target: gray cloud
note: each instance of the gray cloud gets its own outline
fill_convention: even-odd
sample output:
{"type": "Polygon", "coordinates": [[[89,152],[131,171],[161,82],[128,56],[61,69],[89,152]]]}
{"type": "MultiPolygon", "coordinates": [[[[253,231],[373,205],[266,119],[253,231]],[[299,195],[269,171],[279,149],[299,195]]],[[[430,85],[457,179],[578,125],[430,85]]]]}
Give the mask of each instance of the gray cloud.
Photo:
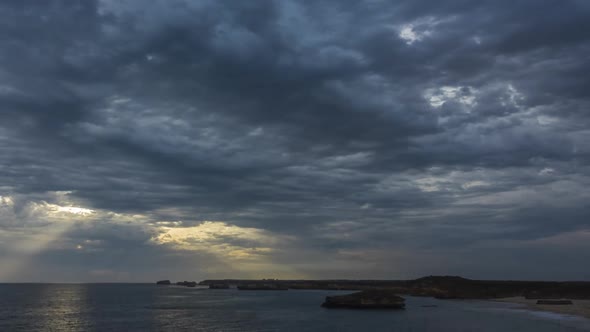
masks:
{"type": "MultiPolygon", "coordinates": [[[[259,229],[264,236],[291,239],[283,248],[273,243],[265,257],[276,266],[294,266],[293,276],[359,276],[359,269],[378,277],[412,276],[428,272],[459,272],[485,278],[486,266],[450,264],[448,270],[432,262],[458,257],[472,263],[474,255],[492,255],[495,249],[508,247],[518,258],[533,255],[528,243],[567,234],[582,234],[588,229],[589,135],[589,28],[590,8],[585,1],[442,2],[410,1],[394,3],[383,1],[262,1],[238,4],[207,1],[104,1],[78,3],[5,1],[2,5],[0,80],[0,248],[14,248],[10,234],[30,235],[64,223],[68,225],[51,242],[34,253],[44,269],[69,264],[81,281],[111,275],[120,279],[141,280],[133,271],[156,278],[156,266],[165,266],[181,274],[175,264],[194,258],[195,264],[217,266],[215,271],[189,270],[199,276],[243,273],[235,260],[219,262],[197,249],[191,253],[153,242],[167,221],[188,231],[206,221],[219,221],[246,230],[259,229]],[[96,211],[91,219],[77,224],[78,214],[58,209],[72,205],[96,211]],[[71,247],[82,240],[99,249],[85,259],[71,247]],[[122,251],[129,252],[124,261],[144,262],[131,269],[108,261],[122,251]],[[370,256],[373,266],[370,270],[357,259],[370,256]],[[327,268],[316,257],[340,262],[327,268]],[[408,267],[388,267],[388,258],[408,267]],[[94,277],[79,271],[98,271],[94,277]],[[295,257],[300,252],[308,261],[295,257]]],[[[588,278],[576,263],[563,259],[557,264],[565,272],[555,278],[588,278]]],[[[215,239],[233,248],[253,249],[258,242],[236,238],[234,233],[215,239]]],[[[575,255],[573,250],[557,240],[548,244],[547,255],[575,255]]],[[[518,278],[526,268],[497,262],[508,278],[518,278]]]]}

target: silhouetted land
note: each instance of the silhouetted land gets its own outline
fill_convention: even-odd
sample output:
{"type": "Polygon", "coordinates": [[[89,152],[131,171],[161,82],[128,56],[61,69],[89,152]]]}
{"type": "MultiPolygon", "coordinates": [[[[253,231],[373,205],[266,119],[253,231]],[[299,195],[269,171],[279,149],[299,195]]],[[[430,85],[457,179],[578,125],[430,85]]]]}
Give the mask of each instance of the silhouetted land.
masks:
{"type": "Polygon", "coordinates": [[[353,294],[334,296],[327,296],[322,306],[326,308],[366,309],[405,309],[405,299],[396,295],[393,291],[383,290],[364,290],[353,294]]]}
{"type": "Polygon", "coordinates": [[[283,284],[279,283],[254,283],[250,284],[241,284],[236,287],[240,290],[289,290],[288,285],[283,284]]]}
{"type": "Polygon", "coordinates": [[[402,295],[423,296],[435,297],[442,299],[492,299],[523,296],[528,299],[590,299],[590,282],[555,282],[549,281],[475,280],[454,276],[431,276],[412,280],[279,280],[273,279],[253,280],[231,279],[201,281],[199,285],[227,285],[233,287],[273,288],[337,290],[357,290],[386,289],[402,295]]]}
{"type": "MultiPolygon", "coordinates": [[[[197,286],[197,282],[193,281],[178,281],[180,282],[176,282],[175,285],[180,286],[191,287],[195,287],[197,286]]],[[[162,285],[167,286],[172,285],[172,282],[169,280],[161,280],[156,282],[157,285],[162,285]]]]}

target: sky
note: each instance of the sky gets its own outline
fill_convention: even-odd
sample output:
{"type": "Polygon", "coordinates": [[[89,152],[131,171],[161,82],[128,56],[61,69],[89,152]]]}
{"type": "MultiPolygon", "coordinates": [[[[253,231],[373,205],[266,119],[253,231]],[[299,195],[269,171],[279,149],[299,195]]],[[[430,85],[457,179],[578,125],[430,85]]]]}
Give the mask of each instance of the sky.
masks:
{"type": "Polygon", "coordinates": [[[486,279],[590,280],[590,47],[590,2],[585,0],[470,1],[300,0],[216,1],[200,0],[135,0],[41,1],[3,0],[0,11],[0,282],[127,282],[221,278],[331,278],[402,279],[434,274],[486,279]]]}

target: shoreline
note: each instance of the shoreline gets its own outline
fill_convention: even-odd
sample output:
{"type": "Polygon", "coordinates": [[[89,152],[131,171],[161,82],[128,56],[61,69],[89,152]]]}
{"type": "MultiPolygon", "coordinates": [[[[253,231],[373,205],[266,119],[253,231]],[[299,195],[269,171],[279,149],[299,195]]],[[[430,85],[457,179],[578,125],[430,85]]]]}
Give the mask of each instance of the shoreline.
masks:
{"type": "Polygon", "coordinates": [[[571,300],[573,304],[571,305],[536,305],[537,299],[527,299],[523,297],[510,297],[508,298],[504,298],[494,299],[491,301],[500,302],[518,304],[522,305],[524,309],[535,311],[548,312],[574,316],[590,319],[590,300],[571,300]]]}

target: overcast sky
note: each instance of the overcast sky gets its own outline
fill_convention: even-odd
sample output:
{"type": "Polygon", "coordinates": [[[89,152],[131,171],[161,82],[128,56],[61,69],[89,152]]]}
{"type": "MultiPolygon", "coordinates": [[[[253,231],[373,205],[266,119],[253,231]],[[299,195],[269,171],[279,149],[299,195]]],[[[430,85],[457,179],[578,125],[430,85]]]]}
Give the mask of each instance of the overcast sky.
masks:
{"type": "Polygon", "coordinates": [[[449,274],[475,278],[590,280],[590,2],[585,0],[519,1],[258,0],[254,1],[156,0],[37,1],[3,0],[0,7],[0,281],[151,281],[159,279],[250,278],[410,278],[433,274],[449,274]]]}

